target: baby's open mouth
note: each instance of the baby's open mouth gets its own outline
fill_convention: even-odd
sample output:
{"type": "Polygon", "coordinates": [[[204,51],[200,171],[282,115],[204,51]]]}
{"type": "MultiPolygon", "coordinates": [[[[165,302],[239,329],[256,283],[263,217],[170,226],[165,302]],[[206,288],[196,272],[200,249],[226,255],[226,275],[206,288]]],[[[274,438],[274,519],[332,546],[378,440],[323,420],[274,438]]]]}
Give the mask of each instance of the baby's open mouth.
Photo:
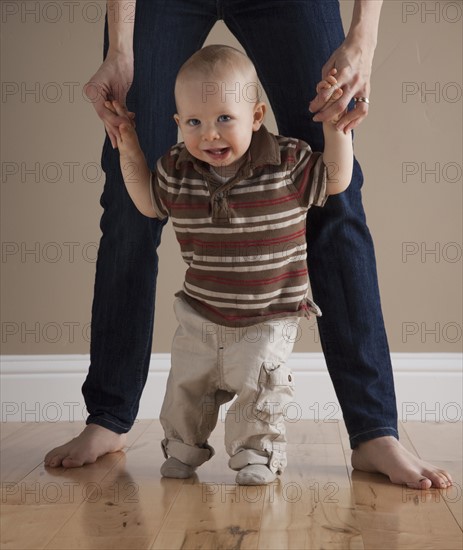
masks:
{"type": "Polygon", "coordinates": [[[230,147],[226,147],[222,148],[218,148],[210,149],[205,150],[205,152],[214,157],[220,158],[226,155],[230,149],[230,147]]]}

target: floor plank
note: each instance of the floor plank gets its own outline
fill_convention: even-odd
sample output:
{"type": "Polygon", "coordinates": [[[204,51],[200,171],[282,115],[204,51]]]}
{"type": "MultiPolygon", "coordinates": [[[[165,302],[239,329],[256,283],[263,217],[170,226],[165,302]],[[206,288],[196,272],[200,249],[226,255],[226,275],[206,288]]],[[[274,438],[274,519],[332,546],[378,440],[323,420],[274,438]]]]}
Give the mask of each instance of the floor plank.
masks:
{"type": "MultiPolygon", "coordinates": [[[[29,464],[27,444],[23,436],[16,442],[24,454],[22,462],[18,457],[18,448],[14,449],[13,455],[17,457],[18,465],[16,469],[10,467],[9,472],[13,475],[2,482],[2,548],[33,549],[44,548],[53,535],[69,520],[83,502],[92,502],[100,498],[102,482],[106,474],[114,468],[125,456],[124,452],[108,454],[93,464],[78,469],[52,468],[45,468],[43,464],[43,447],[37,444],[41,437],[47,442],[55,444],[57,434],[67,433],[64,442],[70,431],[74,432],[77,423],[62,422],[52,426],[48,423],[32,424],[33,429],[29,436],[30,451],[34,457],[34,464],[38,463],[27,475],[19,477],[21,462],[29,464]],[[40,454],[35,453],[38,445],[40,454]]],[[[133,428],[128,437],[128,448],[138,438],[152,421],[146,421],[133,428]]],[[[77,428],[78,434],[83,425],[77,428]]],[[[11,459],[7,460],[11,467],[11,459]]]]}
{"type": "Polygon", "coordinates": [[[461,460],[462,456],[462,446],[463,424],[460,422],[421,422],[417,421],[413,422],[412,421],[401,423],[404,430],[412,441],[418,455],[425,460],[429,461],[440,460],[448,461],[461,460]]]}
{"type": "Polygon", "coordinates": [[[58,422],[54,423],[40,422],[25,423],[22,428],[12,433],[2,442],[1,467],[0,475],[1,481],[18,482],[35,468],[42,463],[46,453],[53,447],[71,439],[80,433],[85,423],[81,422],[58,422]]]}
{"type": "MultiPolygon", "coordinates": [[[[228,467],[228,457],[224,448],[224,424],[220,420],[209,441],[216,451],[215,455],[198,469],[195,477],[185,481],[160,531],[150,548],[154,550],[184,549],[197,548],[214,550],[219,549],[237,548],[244,550],[257,548],[263,504],[261,499],[251,501],[248,497],[249,487],[240,487],[235,484],[236,473],[228,467]]],[[[174,480],[163,480],[168,484],[174,480]]]]}
{"type": "Polygon", "coordinates": [[[240,487],[235,484],[235,472],[229,468],[223,440],[223,422],[219,423],[210,440],[217,454],[198,469],[196,476],[188,480],[161,479],[159,469],[164,459],[160,445],[163,433],[158,420],[135,422],[125,452],[113,453],[81,469],[44,469],[43,456],[49,448],[78,434],[84,423],[26,423],[4,431],[2,443],[2,548],[23,550],[44,548],[57,550],[86,549],[178,549],[182,548],[223,549],[365,549],[453,549],[462,547],[461,450],[461,424],[408,422],[398,426],[401,443],[413,453],[451,472],[456,483],[452,490],[415,491],[391,484],[385,476],[354,471],[350,465],[351,452],[344,422],[302,421],[288,423],[288,466],[283,476],[269,487],[240,487]]]}
{"type": "MultiPolygon", "coordinates": [[[[460,528],[442,498],[429,499],[423,492],[392,484],[383,476],[354,471],[352,473],[352,483],[356,516],[359,522],[365,547],[372,550],[381,550],[392,548],[447,550],[457,549],[461,550],[463,541],[460,528]]],[[[426,493],[438,494],[439,490],[433,489],[426,493]]]]}
{"type": "Polygon", "coordinates": [[[154,550],[187,549],[195,549],[200,548],[205,550],[230,549],[234,548],[245,550],[256,549],[260,527],[263,502],[259,499],[255,502],[248,499],[248,488],[225,483],[209,485],[192,481],[182,484],[180,492],[173,505],[160,532],[150,548],[154,550]]]}
{"type": "Polygon", "coordinates": [[[336,443],[297,444],[288,446],[288,457],[289,463],[283,478],[274,491],[271,487],[267,488],[267,497],[265,501],[259,544],[259,549],[310,549],[314,548],[333,549],[363,549],[364,547],[351,496],[351,489],[344,455],[340,440],[336,443]]]}
{"type": "MultiPolygon", "coordinates": [[[[354,504],[365,547],[374,550],[383,550],[387,548],[415,548],[451,550],[455,548],[461,549],[463,545],[461,526],[455,516],[461,507],[461,485],[454,490],[445,490],[431,489],[427,491],[410,490],[405,486],[392,485],[386,476],[379,474],[370,474],[353,470],[349,461],[349,474],[351,478],[354,504]],[[453,500],[453,507],[446,502],[446,494],[448,500],[453,500]]],[[[430,448],[430,454],[436,456],[436,451],[431,451],[431,446],[435,446],[435,442],[441,440],[437,429],[430,433],[426,433],[426,426],[414,426],[416,422],[398,423],[399,439],[404,447],[413,454],[426,460],[429,459],[416,451],[430,448]]],[[[454,443],[450,444],[451,437],[443,433],[442,438],[443,443],[447,442],[449,456],[457,455],[455,447],[462,438],[454,437],[454,443]]],[[[351,456],[347,434],[344,425],[339,425],[340,432],[346,458],[351,456]]],[[[447,433],[449,428],[443,428],[447,433]]]]}
{"type": "Polygon", "coordinates": [[[114,540],[117,548],[149,548],[181,488],[183,482],[179,480],[166,480],[161,478],[159,468],[164,459],[160,446],[160,437],[159,423],[156,421],[148,426],[141,437],[132,444],[123,457],[108,473],[100,483],[100,498],[83,502],[76,512],[47,545],[47,549],[64,550],[78,548],[113,548],[112,544],[114,540]]]}
{"type": "Polygon", "coordinates": [[[402,424],[409,437],[413,440],[413,444],[419,456],[423,459],[449,472],[452,476],[453,486],[426,497],[433,499],[442,498],[448,507],[461,529],[463,529],[463,476],[462,443],[463,424],[459,422],[426,422],[407,422],[402,424]]]}
{"type": "Polygon", "coordinates": [[[0,422],[0,441],[3,441],[12,434],[25,426],[26,425],[22,422],[0,422]]]}

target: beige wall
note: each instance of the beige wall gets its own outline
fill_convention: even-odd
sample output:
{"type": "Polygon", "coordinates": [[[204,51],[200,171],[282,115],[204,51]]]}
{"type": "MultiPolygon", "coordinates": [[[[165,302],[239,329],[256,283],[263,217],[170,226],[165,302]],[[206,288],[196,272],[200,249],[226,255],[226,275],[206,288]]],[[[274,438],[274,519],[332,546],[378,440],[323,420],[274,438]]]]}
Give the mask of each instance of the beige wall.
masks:
{"type": "MultiPolygon", "coordinates": [[[[98,168],[104,131],[90,104],[82,98],[82,87],[97,68],[102,56],[103,20],[95,10],[96,2],[81,2],[71,22],[65,10],[55,23],[57,2],[26,2],[2,0],[2,135],[1,230],[2,250],[1,305],[3,354],[80,354],[89,352],[88,331],[93,290],[96,248],[100,237],[99,222],[102,211],[99,202],[105,180],[98,168]],[[49,12],[38,11],[36,16],[12,14],[13,4],[35,9],[48,5],[49,12]],[[24,90],[36,89],[37,94],[20,95],[24,90]],[[37,178],[30,172],[37,165],[37,178]],[[63,174],[54,181],[58,170],[63,174]],[[84,19],[98,19],[92,24],[84,19]]],[[[462,193],[461,182],[462,62],[461,2],[405,2],[385,0],[373,72],[370,116],[356,133],[355,152],[365,174],[363,197],[368,223],[375,242],[384,315],[392,352],[461,352],[462,302],[462,193]],[[437,174],[425,172],[437,166],[437,174]]],[[[160,251],[161,267],[159,278],[154,352],[167,352],[175,326],[171,305],[173,294],[180,286],[184,269],[170,225],[165,231],[160,251]]],[[[320,351],[315,324],[304,323],[304,336],[298,343],[295,351],[320,351]]],[[[208,36],[207,43],[239,44],[221,21],[208,36]]],[[[353,2],[341,2],[345,29],[349,24],[353,2]]],[[[271,113],[266,122],[271,131],[277,130],[271,113]]]]}

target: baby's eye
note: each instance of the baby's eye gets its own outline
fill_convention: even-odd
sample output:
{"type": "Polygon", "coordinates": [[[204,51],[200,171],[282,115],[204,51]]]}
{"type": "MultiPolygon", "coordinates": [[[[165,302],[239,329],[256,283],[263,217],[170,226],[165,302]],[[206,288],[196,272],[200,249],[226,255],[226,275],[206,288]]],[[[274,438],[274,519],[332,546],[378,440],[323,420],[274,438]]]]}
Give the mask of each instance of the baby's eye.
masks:
{"type": "Polygon", "coordinates": [[[225,122],[232,119],[231,118],[229,115],[220,115],[218,118],[219,121],[221,122],[225,122]]]}
{"type": "Polygon", "coordinates": [[[190,119],[188,120],[187,121],[187,125],[193,126],[197,126],[200,122],[198,119],[190,119]]]}

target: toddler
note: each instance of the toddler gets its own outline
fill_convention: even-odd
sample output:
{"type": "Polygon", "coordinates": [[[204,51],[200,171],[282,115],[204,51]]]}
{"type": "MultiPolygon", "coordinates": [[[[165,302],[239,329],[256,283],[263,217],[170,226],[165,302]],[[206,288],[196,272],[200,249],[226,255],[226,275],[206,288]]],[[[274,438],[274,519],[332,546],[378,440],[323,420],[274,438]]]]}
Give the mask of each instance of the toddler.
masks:
{"type": "MultiPolygon", "coordinates": [[[[230,468],[237,470],[236,483],[244,485],[266,484],[274,481],[287,465],[284,412],[294,393],[293,375],[286,363],[297,335],[299,318],[310,314],[321,315],[320,309],[307,295],[309,286],[306,259],[306,218],[309,207],[323,207],[329,195],[343,192],[350,183],[353,166],[352,134],[338,131],[334,125],[344,113],[324,124],[325,152],[313,152],[305,141],[271,134],[263,124],[266,108],[260,97],[258,80],[254,66],[247,56],[228,46],[212,45],[201,49],[186,61],[178,73],[175,86],[176,113],[174,117],[184,141],[173,146],[157,163],[155,171],[150,170],[139,144],[130,113],[116,101],[106,103],[106,107],[127,120],[120,124],[117,144],[120,154],[120,164],[127,190],[139,211],[150,218],[171,218],[183,258],[188,265],[182,290],[176,294],[174,309],[179,324],[172,343],[172,363],[160,416],[165,435],[161,445],[166,459],[160,470],[164,477],[190,478],[198,466],[212,457],[215,451],[207,441],[217,422],[219,406],[237,397],[227,412],[225,422],[225,442],[230,468]]],[[[329,101],[341,98],[334,70],[316,88],[332,90],[329,101]]]]}

